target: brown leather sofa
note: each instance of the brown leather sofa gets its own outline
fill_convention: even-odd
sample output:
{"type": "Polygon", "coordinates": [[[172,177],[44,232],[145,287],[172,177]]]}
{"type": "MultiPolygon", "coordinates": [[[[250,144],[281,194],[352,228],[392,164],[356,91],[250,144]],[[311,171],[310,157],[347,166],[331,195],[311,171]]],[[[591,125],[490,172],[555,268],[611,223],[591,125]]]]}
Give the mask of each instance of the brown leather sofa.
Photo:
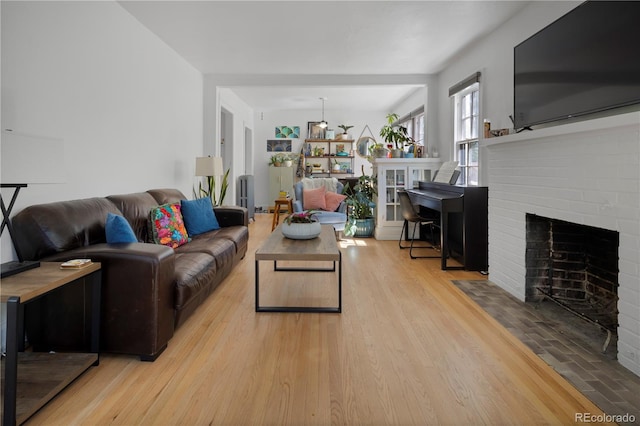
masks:
{"type": "MultiPolygon", "coordinates": [[[[15,215],[12,220],[18,247],[25,260],[62,261],[74,258],[89,258],[102,264],[100,352],[135,354],[143,360],[155,360],[166,347],[176,327],[183,323],[223,280],[246,254],[248,242],[248,211],[241,207],[215,207],[215,213],[221,228],[196,236],[188,243],[175,249],[153,243],[148,226],[149,213],[152,208],[167,203],[174,203],[186,198],[180,191],[173,189],[155,189],[146,192],[60,202],[30,206],[15,215]],[[107,212],[124,216],[131,225],[140,243],[107,244],[105,234],[107,212]]],[[[58,300],[32,309],[40,319],[25,325],[29,336],[29,327],[52,326],[47,319],[63,312],[69,298],[77,296],[63,296],[58,300]]],[[[68,334],[69,330],[58,328],[57,334],[68,334]]],[[[56,331],[52,330],[50,335],[55,337],[56,331]]]]}

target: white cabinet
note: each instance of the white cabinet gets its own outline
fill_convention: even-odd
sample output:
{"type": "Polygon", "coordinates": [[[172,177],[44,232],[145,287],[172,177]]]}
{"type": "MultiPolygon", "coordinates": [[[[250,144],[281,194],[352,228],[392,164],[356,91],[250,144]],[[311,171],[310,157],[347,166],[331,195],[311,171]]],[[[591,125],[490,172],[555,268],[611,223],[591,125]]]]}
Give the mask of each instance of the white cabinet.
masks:
{"type": "Polygon", "coordinates": [[[377,175],[378,189],[378,198],[376,204],[376,223],[375,238],[382,240],[393,240],[399,238],[403,223],[402,211],[397,196],[397,190],[417,188],[419,181],[431,181],[434,173],[439,169],[442,161],[438,158],[378,158],[374,160],[373,173],[377,175]]]}
{"type": "Polygon", "coordinates": [[[293,196],[293,188],[295,171],[295,167],[279,167],[269,166],[269,201],[271,206],[274,200],[280,197],[280,191],[284,191],[293,196]]]}

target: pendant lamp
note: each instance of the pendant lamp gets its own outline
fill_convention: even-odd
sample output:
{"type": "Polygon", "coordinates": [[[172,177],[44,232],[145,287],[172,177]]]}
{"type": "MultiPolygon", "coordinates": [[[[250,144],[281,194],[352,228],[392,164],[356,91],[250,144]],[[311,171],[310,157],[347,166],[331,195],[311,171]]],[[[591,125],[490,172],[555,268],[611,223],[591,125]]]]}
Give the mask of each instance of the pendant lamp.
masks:
{"type": "Polygon", "coordinates": [[[319,98],[322,102],[322,121],[317,126],[323,129],[324,129],[328,127],[328,123],[324,120],[324,102],[326,99],[325,97],[321,97],[319,98]]]}

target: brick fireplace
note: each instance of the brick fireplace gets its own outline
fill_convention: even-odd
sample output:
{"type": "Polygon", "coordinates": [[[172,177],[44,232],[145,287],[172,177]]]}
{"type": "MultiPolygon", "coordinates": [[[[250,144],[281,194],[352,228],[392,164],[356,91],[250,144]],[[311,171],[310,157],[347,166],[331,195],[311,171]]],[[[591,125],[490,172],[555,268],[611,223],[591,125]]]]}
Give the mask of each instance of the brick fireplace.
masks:
{"type": "MultiPolygon", "coordinates": [[[[536,286],[544,288],[566,300],[586,298],[607,306],[606,296],[616,300],[616,307],[602,307],[609,324],[618,333],[617,358],[621,364],[640,376],[640,113],[634,112],[484,140],[483,157],[489,189],[489,269],[491,281],[522,300],[541,296],[536,286]],[[598,289],[583,279],[589,272],[576,265],[590,256],[582,252],[569,254],[565,247],[580,245],[569,241],[558,249],[545,261],[541,261],[535,269],[543,269],[542,274],[527,264],[527,258],[533,256],[531,243],[527,244],[527,234],[532,228],[561,227],[566,223],[568,227],[554,238],[561,239],[591,227],[604,233],[595,235],[599,242],[610,238],[617,251],[609,256],[616,259],[611,272],[592,274],[606,276],[604,280],[597,279],[598,289]],[[545,262],[558,267],[546,269],[545,262]],[[548,283],[556,283],[555,288],[549,288],[548,283]]],[[[593,256],[589,262],[600,262],[602,256],[593,256]]]]}

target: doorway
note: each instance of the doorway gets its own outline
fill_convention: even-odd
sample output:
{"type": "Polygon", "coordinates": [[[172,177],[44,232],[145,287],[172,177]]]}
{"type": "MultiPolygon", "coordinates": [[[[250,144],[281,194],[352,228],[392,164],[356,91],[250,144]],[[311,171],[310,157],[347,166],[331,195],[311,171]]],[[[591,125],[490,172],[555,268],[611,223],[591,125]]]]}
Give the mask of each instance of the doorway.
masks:
{"type": "Polygon", "coordinates": [[[234,172],[233,165],[233,114],[224,108],[221,108],[220,125],[220,149],[223,165],[223,171],[230,170],[228,178],[228,187],[225,199],[225,204],[231,205],[235,205],[235,179],[237,174],[234,172]]]}

